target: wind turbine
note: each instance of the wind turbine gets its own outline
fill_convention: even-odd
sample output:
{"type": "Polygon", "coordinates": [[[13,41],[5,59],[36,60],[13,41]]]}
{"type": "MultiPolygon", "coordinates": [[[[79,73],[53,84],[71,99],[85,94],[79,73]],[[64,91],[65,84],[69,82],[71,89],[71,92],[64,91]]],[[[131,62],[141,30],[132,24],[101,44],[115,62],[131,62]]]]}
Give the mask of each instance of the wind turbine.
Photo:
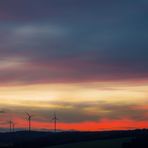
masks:
{"type": "Polygon", "coordinates": [[[28,123],[28,127],[29,133],[31,130],[31,123],[32,115],[30,115],[30,114],[26,112],[28,123]]]}
{"type": "Polygon", "coordinates": [[[12,130],[13,121],[11,120],[8,121],[9,125],[10,132],[11,134],[12,130]]]}
{"type": "Polygon", "coordinates": [[[54,123],[54,130],[56,133],[57,129],[57,119],[58,121],[55,111],[52,118],[52,120],[54,123]]]}
{"type": "Polygon", "coordinates": [[[16,123],[12,122],[12,131],[14,132],[15,131],[15,127],[16,123]]]}

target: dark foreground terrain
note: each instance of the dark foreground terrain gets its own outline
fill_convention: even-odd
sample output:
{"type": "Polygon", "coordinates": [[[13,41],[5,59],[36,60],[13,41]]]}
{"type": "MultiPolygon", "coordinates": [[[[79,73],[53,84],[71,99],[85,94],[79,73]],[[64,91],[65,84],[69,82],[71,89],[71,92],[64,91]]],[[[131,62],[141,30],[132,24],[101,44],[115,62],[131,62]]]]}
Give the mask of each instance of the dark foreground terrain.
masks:
{"type": "Polygon", "coordinates": [[[51,147],[56,148],[72,148],[76,147],[79,148],[84,147],[89,148],[93,147],[93,148],[97,147],[102,148],[131,148],[148,147],[148,130],[132,130],[130,131],[118,131],[98,132],[59,132],[55,133],[51,132],[25,132],[25,131],[10,133],[0,133],[0,147],[2,148],[6,147],[19,148],[47,148],[51,147]]]}
{"type": "Polygon", "coordinates": [[[110,139],[98,140],[94,141],[80,142],[70,144],[56,145],[58,146],[45,147],[48,148],[122,148],[122,145],[127,142],[131,141],[131,138],[118,138],[116,139],[110,139]]]}

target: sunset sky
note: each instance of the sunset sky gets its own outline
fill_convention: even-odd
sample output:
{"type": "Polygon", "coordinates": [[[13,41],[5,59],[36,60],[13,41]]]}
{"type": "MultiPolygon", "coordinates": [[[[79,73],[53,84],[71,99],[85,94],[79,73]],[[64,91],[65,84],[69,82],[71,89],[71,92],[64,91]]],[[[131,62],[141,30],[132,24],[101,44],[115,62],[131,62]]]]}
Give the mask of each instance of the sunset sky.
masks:
{"type": "Polygon", "coordinates": [[[125,129],[148,128],[148,0],[6,0],[1,0],[0,3],[0,131],[4,131],[9,127],[8,120],[13,120],[16,124],[16,128],[21,129],[27,129],[27,124],[25,111],[33,115],[32,128],[35,130],[45,130],[53,129],[53,124],[51,120],[53,112],[56,112],[58,119],[58,129],[65,130],[110,130],[125,129]]]}

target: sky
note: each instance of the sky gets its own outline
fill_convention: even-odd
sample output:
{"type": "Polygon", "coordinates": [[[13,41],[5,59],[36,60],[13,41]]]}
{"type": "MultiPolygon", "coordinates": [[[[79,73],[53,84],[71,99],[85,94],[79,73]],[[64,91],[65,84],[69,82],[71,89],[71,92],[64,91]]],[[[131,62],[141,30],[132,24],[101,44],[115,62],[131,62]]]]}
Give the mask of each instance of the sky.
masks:
{"type": "Polygon", "coordinates": [[[16,124],[16,128],[21,129],[27,129],[27,124],[25,111],[33,115],[32,122],[32,128],[35,130],[49,130],[53,129],[52,116],[55,111],[58,118],[58,129],[65,130],[88,130],[92,131],[97,130],[110,130],[125,129],[148,128],[148,28],[148,0],[49,0],[1,0],[0,3],[0,132],[8,128],[8,121],[13,120],[16,124]]]}

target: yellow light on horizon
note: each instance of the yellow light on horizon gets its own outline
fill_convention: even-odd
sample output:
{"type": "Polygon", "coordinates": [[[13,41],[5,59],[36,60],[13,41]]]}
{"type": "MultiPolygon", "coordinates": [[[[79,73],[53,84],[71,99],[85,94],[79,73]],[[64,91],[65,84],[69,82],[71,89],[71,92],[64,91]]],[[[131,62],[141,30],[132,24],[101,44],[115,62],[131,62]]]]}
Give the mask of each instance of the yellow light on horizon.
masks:
{"type": "Polygon", "coordinates": [[[148,91],[148,86],[144,85],[145,86],[139,85],[141,86],[128,86],[130,85],[124,86],[113,83],[113,86],[111,83],[104,85],[103,84],[103,90],[100,84],[101,83],[86,83],[82,83],[76,84],[70,83],[68,84],[41,84],[14,86],[12,86],[0,87],[0,106],[5,105],[22,106],[43,107],[51,107],[53,106],[45,103],[48,102],[69,102],[73,103],[80,102],[95,102],[104,101],[108,103],[116,103],[120,101],[120,102],[127,103],[125,102],[132,103],[143,103],[147,101],[148,94],[147,89],[148,91]]]}

